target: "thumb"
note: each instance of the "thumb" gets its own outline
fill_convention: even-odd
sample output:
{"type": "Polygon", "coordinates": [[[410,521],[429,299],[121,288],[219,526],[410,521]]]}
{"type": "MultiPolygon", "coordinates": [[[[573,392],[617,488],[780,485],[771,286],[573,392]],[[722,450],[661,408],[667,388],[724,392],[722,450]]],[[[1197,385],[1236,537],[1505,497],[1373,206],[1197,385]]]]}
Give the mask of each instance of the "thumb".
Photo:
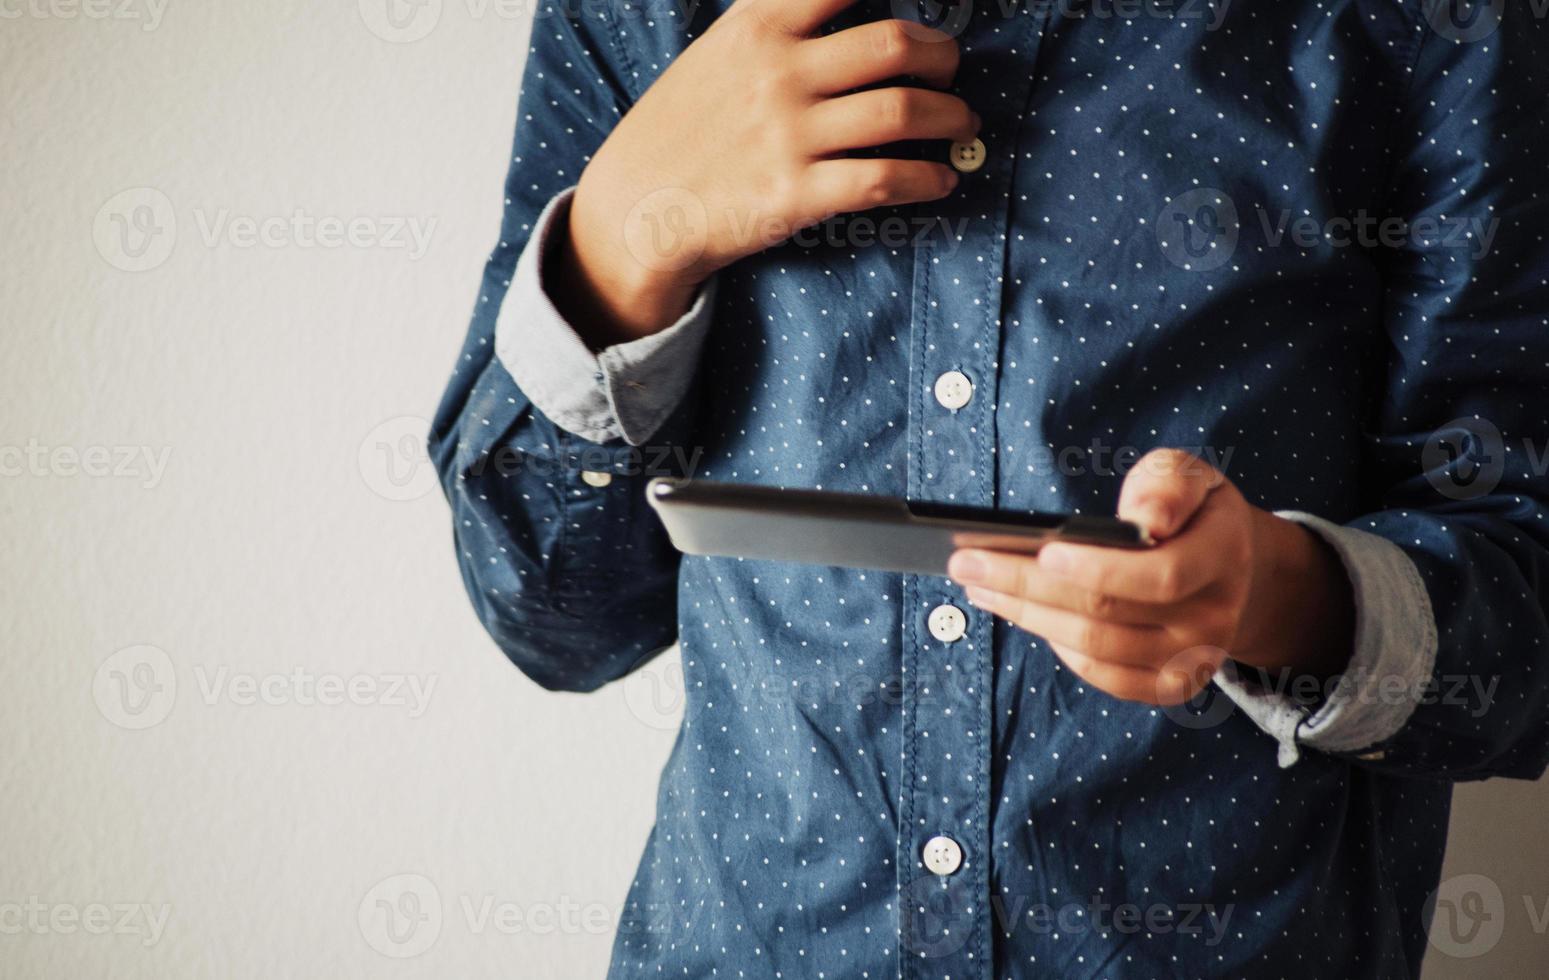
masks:
{"type": "Polygon", "coordinates": [[[1126,476],[1121,490],[1117,517],[1138,524],[1157,540],[1169,539],[1180,532],[1202,505],[1211,491],[1225,480],[1220,471],[1193,454],[1177,449],[1158,449],[1146,454],[1126,476]]]}

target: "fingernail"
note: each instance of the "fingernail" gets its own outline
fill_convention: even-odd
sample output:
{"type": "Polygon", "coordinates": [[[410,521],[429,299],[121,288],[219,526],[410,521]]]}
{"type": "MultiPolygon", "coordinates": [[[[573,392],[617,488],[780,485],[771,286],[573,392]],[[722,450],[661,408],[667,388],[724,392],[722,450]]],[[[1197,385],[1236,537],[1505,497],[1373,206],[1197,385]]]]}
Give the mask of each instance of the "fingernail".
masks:
{"type": "Polygon", "coordinates": [[[984,588],[976,586],[969,586],[965,590],[968,603],[974,607],[984,609],[989,607],[992,603],[992,593],[984,588]]]}
{"type": "Polygon", "coordinates": [[[1049,545],[1040,550],[1038,557],[1038,563],[1041,568],[1056,574],[1060,574],[1070,569],[1072,565],[1072,559],[1068,550],[1057,545],[1049,545]]]}
{"type": "Polygon", "coordinates": [[[982,581],[986,574],[987,566],[982,556],[972,551],[956,551],[949,560],[948,573],[953,580],[965,585],[982,581]]]}
{"type": "Polygon", "coordinates": [[[1137,508],[1148,517],[1140,522],[1152,533],[1165,536],[1171,532],[1173,526],[1172,521],[1172,508],[1168,503],[1151,498],[1141,499],[1137,508]]]}

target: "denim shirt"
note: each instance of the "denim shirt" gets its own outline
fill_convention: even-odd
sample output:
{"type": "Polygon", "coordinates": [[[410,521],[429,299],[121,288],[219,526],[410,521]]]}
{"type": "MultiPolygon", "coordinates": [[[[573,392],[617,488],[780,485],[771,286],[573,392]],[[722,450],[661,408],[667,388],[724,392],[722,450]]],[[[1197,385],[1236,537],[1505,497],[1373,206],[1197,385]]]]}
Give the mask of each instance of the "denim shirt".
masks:
{"type": "MultiPolygon", "coordinates": [[[[1549,424],[1549,212],[1542,148],[1549,145],[1549,26],[1524,2],[1484,5],[1472,21],[1420,0],[1126,4],[981,2],[934,9],[963,47],[955,89],[983,119],[984,164],[943,201],[841,217],[726,268],[665,333],[600,352],[585,347],[543,292],[543,250],[589,157],[644,89],[725,7],[658,2],[544,6],[534,23],[502,223],[468,335],[431,433],[469,597],[502,652],[545,688],[592,691],[679,641],[688,702],[614,948],[612,976],[891,977],[1418,976],[1444,847],[1452,780],[1540,775],[1549,757],[1549,527],[1544,510],[1549,424]],[[1230,668],[1184,710],[1118,701],[1064,671],[1042,640],[976,611],[945,578],[678,555],[642,498],[653,472],[1013,509],[1112,514],[1125,471],[1155,447],[1187,447],[1226,472],[1251,502],[1308,525],[1338,551],[1356,596],[1354,658],[1338,683],[1312,692],[1230,668]],[[963,613],[962,630],[931,630],[944,606],[963,613]]],[[[912,3],[868,0],[833,25],[918,15],[912,3]]]]}

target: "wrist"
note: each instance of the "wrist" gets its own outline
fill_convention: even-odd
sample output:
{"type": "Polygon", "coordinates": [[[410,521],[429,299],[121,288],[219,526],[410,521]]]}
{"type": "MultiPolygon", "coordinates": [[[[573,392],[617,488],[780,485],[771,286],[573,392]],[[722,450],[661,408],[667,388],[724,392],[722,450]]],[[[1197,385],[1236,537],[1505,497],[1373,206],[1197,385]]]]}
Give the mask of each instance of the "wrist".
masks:
{"type": "Polygon", "coordinates": [[[665,329],[687,312],[701,281],[693,273],[653,268],[635,258],[617,237],[606,234],[607,226],[591,216],[582,183],[555,230],[546,287],[582,339],[596,349],[645,337],[665,329]]]}
{"type": "Polygon", "coordinates": [[[1253,537],[1253,558],[1249,594],[1232,654],[1233,660],[1273,673],[1285,671],[1327,679],[1346,669],[1354,647],[1354,592],[1337,553],[1313,531],[1261,509],[1252,508],[1251,533],[1253,537]]]}

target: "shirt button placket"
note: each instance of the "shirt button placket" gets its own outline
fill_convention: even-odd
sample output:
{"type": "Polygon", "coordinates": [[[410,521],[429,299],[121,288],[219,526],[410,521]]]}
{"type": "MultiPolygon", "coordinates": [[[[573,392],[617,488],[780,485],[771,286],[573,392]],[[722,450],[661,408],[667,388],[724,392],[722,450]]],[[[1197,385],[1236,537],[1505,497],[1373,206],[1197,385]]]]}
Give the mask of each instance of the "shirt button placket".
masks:
{"type": "MultiPolygon", "coordinates": [[[[904,779],[897,850],[902,933],[900,974],[909,978],[988,978],[992,967],[990,783],[994,638],[991,617],[964,612],[960,589],[946,578],[908,575],[904,581],[904,779]]],[[[957,191],[931,206],[950,239],[943,248],[915,249],[911,321],[908,495],[913,499],[986,507],[996,506],[995,420],[1002,292],[1016,140],[1033,72],[995,75],[960,70],[960,94],[986,121],[979,139],[950,146],[947,161],[963,175],[957,191]]],[[[961,37],[972,39],[973,58],[1003,56],[1032,66],[1050,15],[1047,5],[1024,5],[1012,19],[986,19],[976,9],[961,37]]]]}

